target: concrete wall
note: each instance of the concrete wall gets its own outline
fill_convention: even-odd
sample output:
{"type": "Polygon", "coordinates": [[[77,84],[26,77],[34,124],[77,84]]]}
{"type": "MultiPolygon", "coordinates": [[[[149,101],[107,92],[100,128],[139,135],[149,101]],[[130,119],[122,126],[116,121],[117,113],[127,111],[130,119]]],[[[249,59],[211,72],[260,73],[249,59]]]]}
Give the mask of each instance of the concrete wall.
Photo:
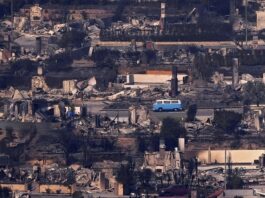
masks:
{"type": "Polygon", "coordinates": [[[63,89],[64,93],[73,93],[71,92],[75,89],[75,85],[76,81],[74,80],[64,80],[63,83],[63,89]]]}
{"type": "MultiPolygon", "coordinates": [[[[170,83],[171,79],[172,79],[172,75],[170,74],[164,74],[160,75],[154,74],[133,74],[133,82],[136,83],[148,83],[159,84],[170,83]]],[[[183,77],[188,76],[185,74],[178,74],[178,80],[181,85],[183,82],[183,77]]]]}
{"type": "MultiPolygon", "coordinates": [[[[230,152],[232,164],[233,163],[253,163],[254,161],[259,159],[259,156],[264,153],[264,150],[227,150],[227,160],[230,152]]],[[[207,150],[203,150],[201,151],[196,151],[195,155],[197,156],[200,162],[204,163],[208,163],[209,159],[209,157],[210,155],[211,161],[211,163],[215,163],[216,160],[219,163],[225,163],[225,150],[211,150],[209,155],[209,151],[207,150]]]]}
{"type": "Polygon", "coordinates": [[[255,194],[253,189],[242,189],[238,190],[235,189],[231,190],[225,190],[223,194],[222,192],[219,196],[216,197],[219,198],[233,198],[237,197],[252,198],[256,198],[261,197],[256,194],[256,192],[255,194]]]}
{"type": "Polygon", "coordinates": [[[257,11],[256,14],[257,18],[257,22],[256,27],[257,25],[257,30],[260,30],[265,28],[265,12],[263,11],[257,11]]]}
{"type": "Polygon", "coordinates": [[[57,193],[57,191],[60,191],[60,193],[65,194],[71,194],[75,191],[73,191],[73,187],[71,186],[58,185],[54,184],[48,185],[50,184],[42,184],[40,185],[39,186],[39,192],[42,193],[46,193],[48,188],[49,190],[50,188],[50,193],[57,193]]]}
{"type": "Polygon", "coordinates": [[[124,194],[123,184],[119,183],[116,183],[115,190],[115,194],[119,196],[123,196],[124,194]]]}
{"type": "Polygon", "coordinates": [[[12,190],[14,192],[15,191],[19,191],[23,192],[27,191],[27,185],[25,184],[0,184],[0,187],[3,188],[8,188],[12,190]]]}

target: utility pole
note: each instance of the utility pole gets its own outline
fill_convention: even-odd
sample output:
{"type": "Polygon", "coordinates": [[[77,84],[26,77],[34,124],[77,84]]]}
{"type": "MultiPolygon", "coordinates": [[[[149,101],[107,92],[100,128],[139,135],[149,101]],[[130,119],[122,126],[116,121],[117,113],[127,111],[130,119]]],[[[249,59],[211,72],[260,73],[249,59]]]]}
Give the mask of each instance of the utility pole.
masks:
{"type": "Polygon", "coordinates": [[[228,177],[227,182],[229,184],[228,187],[231,188],[232,179],[233,175],[232,163],[231,156],[231,152],[229,152],[228,157],[228,162],[227,175],[227,179],[228,177]]]}
{"type": "Polygon", "coordinates": [[[227,188],[227,171],[226,167],[227,159],[227,151],[225,148],[225,174],[224,183],[224,187],[225,191],[227,188]]]}
{"type": "Polygon", "coordinates": [[[11,28],[11,32],[8,40],[9,44],[9,50],[11,50],[11,44],[13,41],[13,36],[14,22],[14,4],[13,0],[11,0],[10,11],[11,17],[11,21],[12,25],[11,28]]]}
{"type": "Polygon", "coordinates": [[[88,151],[88,147],[87,149],[88,145],[88,133],[87,131],[83,131],[82,135],[83,137],[83,166],[86,167],[87,163],[88,159],[87,161],[88,151]]]}
{"type": "Polygon", "coordinates": [[[245,0],[245,37],[246,47],[248,44],[248,0],[245,0]]]}

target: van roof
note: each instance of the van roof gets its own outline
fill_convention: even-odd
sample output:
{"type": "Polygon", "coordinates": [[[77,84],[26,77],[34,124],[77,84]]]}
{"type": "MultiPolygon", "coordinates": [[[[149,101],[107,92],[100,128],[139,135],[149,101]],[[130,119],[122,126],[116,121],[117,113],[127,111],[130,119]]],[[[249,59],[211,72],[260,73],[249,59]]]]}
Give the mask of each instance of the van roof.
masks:
{"type": "Polygon", "coordinates": [[[161,101],[175,101],[182,102],[178,99],[158,99],[160,100],[156,100],[156,102],[161,101]]]}

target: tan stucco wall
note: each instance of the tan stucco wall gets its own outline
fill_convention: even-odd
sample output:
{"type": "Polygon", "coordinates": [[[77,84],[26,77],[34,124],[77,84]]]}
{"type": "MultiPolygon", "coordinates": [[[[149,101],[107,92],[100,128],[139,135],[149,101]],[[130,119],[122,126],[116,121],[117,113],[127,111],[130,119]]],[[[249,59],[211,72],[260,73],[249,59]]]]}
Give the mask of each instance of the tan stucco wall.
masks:
{"type": "Polygon", "coordinates": [[[39,191],[40,193],[44,193],[48,191],[46,190],[49,189],[51,190],[51,193],[56,193],[58,189],[59,191],[60,189],[60,193],[68,194],[72,194],[73,192],[73,187],[69,186],[58,185],[54,184],[50,185],[46,184],[41,184],[39,187],[39,191]]]}
{"type": "Polygon", "coordinates": [[[23,191],[21,192],[26,191],[27,191],[27,185],[25,184],[0,184],[0,187],[3,188],[9,188],[13,191],[23,191]]]}

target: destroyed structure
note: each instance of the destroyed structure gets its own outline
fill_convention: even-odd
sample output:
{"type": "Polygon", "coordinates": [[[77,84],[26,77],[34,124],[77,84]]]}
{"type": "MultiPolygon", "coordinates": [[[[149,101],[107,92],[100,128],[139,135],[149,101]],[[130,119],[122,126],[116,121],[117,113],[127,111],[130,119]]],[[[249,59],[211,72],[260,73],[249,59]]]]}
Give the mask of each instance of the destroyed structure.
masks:
{"type": "MultiPolygon", "coordinates": [[[[189,3],[181,1],[137,0],[130,1],[107,0],[76,5],[62,2],[41,1],[37,4],[14,5],[11,13],[7,12],[0,18],[0,147],[0,187],[9,191],[16,197],[60,196],[65,197],[73,197],[82,194],[86,197],[201,197],[230,197],[243,196],[256,197],[264,195],[264,138],[265,98],[264,1],[244,1],[234,0],[221,2],[196,0],[189,3]],[[153,106],[156,102],[165,106],[156,112],[153,106]],[[181,104],[181,108],[174,108],[176,101],[181,104]]],[[[13,7],[5,1],[0,2],[0,6],[13,7]]]]}

